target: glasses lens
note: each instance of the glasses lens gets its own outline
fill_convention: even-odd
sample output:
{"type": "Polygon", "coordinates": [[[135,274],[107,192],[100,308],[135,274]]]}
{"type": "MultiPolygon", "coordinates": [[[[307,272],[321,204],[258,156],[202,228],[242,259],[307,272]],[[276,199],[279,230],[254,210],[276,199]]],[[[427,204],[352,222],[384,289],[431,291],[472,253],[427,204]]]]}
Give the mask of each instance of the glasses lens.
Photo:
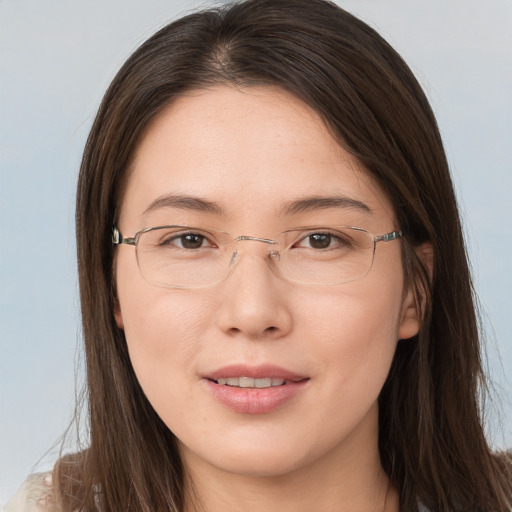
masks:
{"type": "Polygon", "coordinates": [[[293,281],[315,284],[340,284],[361,278],[370,270],[373,261],[374,247],[373,236],[361,228],[343,227],[333,227],[308,230],[296,230],[285,233],[292,241],[287,243],[288,248],[283,254],[280,261],[280,271],[282,275],[293,281]]]}
{"type": "Polygon", "coordinates": [[[219,281],[229,270],[229,265],[225,262],[223,246],[226,244],[210,231],[182,226],[158,227],[141,233],[137,245],[137,256],[139,267],[143,276],[151,283],[161,286],[190,288],[207,287],[219,281]]]}

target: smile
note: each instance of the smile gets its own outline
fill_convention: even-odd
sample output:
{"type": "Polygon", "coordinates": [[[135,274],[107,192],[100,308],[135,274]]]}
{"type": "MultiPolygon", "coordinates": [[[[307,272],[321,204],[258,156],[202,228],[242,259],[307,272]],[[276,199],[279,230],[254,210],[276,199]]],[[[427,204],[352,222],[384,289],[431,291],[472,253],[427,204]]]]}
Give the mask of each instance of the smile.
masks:
{"type": "Polygon", "coordinates": [[[224,385],[232,387],[245,388],[253,388],[260,389],[281,386],[285,384],[285,379],[281,378],[263,378],[241,377],[231,377],[229,378],[220,378],[215,382],[220,385],[224,385]]]}
{"type": "Polygon", "coordinates": [[[202,380],[211,397],[219,403],[237,413],[254,415],[271,413],[294,401],[309,387],[310,377],[281,367],[266,364],[255,366],[234,364],[225,366],[203,376],[202,380]]]}

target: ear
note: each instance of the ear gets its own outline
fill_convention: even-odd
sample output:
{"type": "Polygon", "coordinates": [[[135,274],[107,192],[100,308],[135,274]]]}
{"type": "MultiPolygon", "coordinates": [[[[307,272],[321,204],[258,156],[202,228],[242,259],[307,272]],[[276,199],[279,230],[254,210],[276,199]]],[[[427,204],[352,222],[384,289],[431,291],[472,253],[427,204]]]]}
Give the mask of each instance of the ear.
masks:
{"type": "Polygon", "coordinates": [[[121,312],[120,304],[117,298],[116,298],[114,302],[114,315],[117,326],[120,329],[124,329],[124,325],[121,312]]]}
{"type": "MultiPolygon", "coordinates": [[[[410,282],[404,295],[399,328],[398,339],[408,339],[418,334],[422,320],[421,312],[425,310],[426,304],[426,291],[421,283],[410,282]]],[[[429,274],[429,278],[432,279],[433,272],[434,256],[433,248],[431,243],[426,242],[421,245],[414,248],[416,255],[427,269],[429,274]]]]}

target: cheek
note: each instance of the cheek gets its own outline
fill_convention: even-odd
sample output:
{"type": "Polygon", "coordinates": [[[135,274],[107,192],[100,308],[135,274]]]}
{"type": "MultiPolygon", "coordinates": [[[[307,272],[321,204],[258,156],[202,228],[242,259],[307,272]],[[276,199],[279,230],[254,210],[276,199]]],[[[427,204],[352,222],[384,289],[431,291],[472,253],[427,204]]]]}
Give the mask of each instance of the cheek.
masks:
{"type": "Polygon", "coordinates": [[[314,346],[313,354],[319,370],[327,364],[333,369],[327,374],[332,375],[336,385],[360,387],[361,391],[368,387],[380,386],[386,378],[397,344],[401,303],[401,289],[387,287],[363,286],[363,280],[353,286],[348,285],[334,293],[326,294],[325,291],[311,297],[308,301],[301,318],[302,330],[308,333],[308,338],[314,346]],[[388,290],[384,294],[381,289],[388,290]]]}
{"type": "Polygon", "coordinates": [[[135,374],[144,393],[156,412],[172,431],[190,416],[190,411],[201,409],[194,389],[198,382],[196,356],[201,353],[206,338],[205,305],[182,297],[179,300],[165,289],[166,298],[153,293],[148,300],[142,298],[126,304],[123,312],[125,320],[125,334],[130,358],[135,374]]]}
{"type": "Polygon", "coordinates": [[[159,294],[151,293],[147,300],[139,296],[136,300],[128,302],[121,302],[126,337],[130,353],[135,360],[138,356],[155,359],[155,364],[167,364],[175,362],[181,364],[191,358],[200,349],[204,342],[204,338],[202,334],[206,328],[208,316],[205,311],[207,306],[189,297],[174,298],[166,289],[164,297],[159,294]]]}
{"type": "Polygon", "coordinates": [[[188,383],[183,380],[184,370],[192,368],[194,360],[205,341],[204,333],[208,326],[210,303],[206,300],[200,300],[198,295],[151,286],[142,279],[135,268],[136,273],[119,265],[118,269],[117,284],[119,307],[131,362],[137,377],[147,397],[159,413],[162,406],[160,402],[168,402],[169,394],[175,393],[178,388],[183,393],[188,383]]]}
{"type": "Polygon", "coordinates": [[[365,439],[362,444],[367,444],[373,437],[377,428],[377,401],[390,369],[397,343],[397,319],[399,315],[400,296],[388,295],[384,301],[382,295],[369,289],[364,293],[354,287],[354,294],[348,287],[336,296],[320,298],[310,304],[309,313],[310,338],[313,349],[311,352],[316,366],[315,373],[318,388],[322,390],[318,401],[325,406],[316,407],[318,417],[313,429],[322,429],[324,450],[330,450],[342,439],[365,439]]]}

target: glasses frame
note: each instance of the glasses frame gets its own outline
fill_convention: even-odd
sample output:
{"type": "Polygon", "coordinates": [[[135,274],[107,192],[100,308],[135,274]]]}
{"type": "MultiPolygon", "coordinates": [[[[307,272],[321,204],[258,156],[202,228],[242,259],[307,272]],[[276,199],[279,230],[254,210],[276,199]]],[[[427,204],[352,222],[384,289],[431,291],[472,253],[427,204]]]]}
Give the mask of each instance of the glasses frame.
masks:
{"type": "MultiPolygon", "coordinates": [[[[137,246],[140,238],[144,233],[160,229],[175,228],[182,228],[192,231],[196,229],[204,232],[205,228],[197,228],[193,226],[181,225],[160,225],[151,227],[145,228],[135,233],[133,237],[124,237],[115,225],[112,229],[112,243],[114,246],[127,245],[134,246],[136,250],[137,265],[140,273],[145,280],[153,286],[180,289],[199,289],[212,287],[220,283],[229,276],[230,272],[221,280],[206,286],[192,286],[174,285],[152,281],[145,276],[140,266],[137,249],[137,246]]],[[[377,242],[389,242],[399,239],[403,237],[403,233],[400,229],[396,229],[387,233],[380,235],[375,235],[363,228],[343,225],[334,227],[341,228],[345,228],[367,233],[372,239],[373,244],[371,264],[366,273],[353,279],[339,282],[329,283],[316,283],[318,285],[326,286],[343,284],[361,279],[369,273],[373,266],[375,256],[376,246],[377,242]]],[[[228,232],[214,229],[208,229],[211,231],[224,234],[233,237],[232,242],[235,243],[241,241],[256,241],[272,245],[279,244],[277,240],[265,238],[243,235],[235,236],[228,232]]],[[[289,229],[282,232],[283,233],[299,230],[318,229],[322,229],[322,227],[308,227],[307,226],[289,229]]],[[[303,283],[279,274],[282,278],[292,282],[314,285],[315,283],[303,283]]],[[[278,251],[271,251],[271,256],[279,255],[278,251]]]]}

